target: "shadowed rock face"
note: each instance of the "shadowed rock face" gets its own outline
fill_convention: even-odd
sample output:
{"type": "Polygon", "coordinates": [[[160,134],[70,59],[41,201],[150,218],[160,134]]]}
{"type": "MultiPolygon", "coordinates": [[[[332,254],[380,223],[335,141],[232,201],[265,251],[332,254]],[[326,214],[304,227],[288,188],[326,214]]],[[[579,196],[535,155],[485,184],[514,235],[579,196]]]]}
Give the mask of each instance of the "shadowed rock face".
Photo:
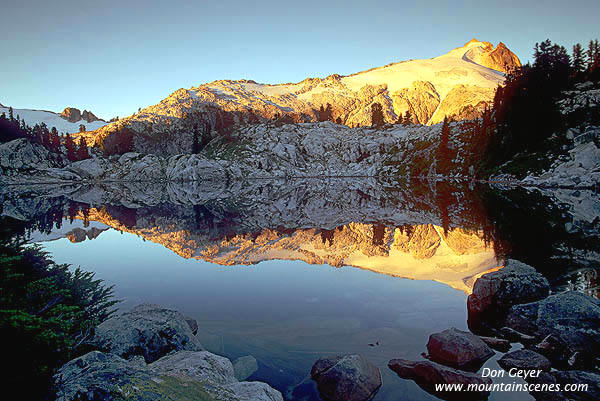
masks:
{"type": "Polygon", "coordinates": [[[316,382],[321,396],[327,401],[366,401],[372,399],[374,395],[382,385],[381,374],[378,368],[363,357],[359,355],[345,355],[343,356],[336,356],[319,359],[313,366],[311,370],[311,376],[316,382]]]}
{"type": "MultiPolygon", "coordinates": [[[[549,336],[553,337],[564,346],[567,356],[578,352],[583,364],[594,365],[593,359],[600,354],[600,301],[587,295],[573,291],[552,295],[542,300],[525,304],[512,306],[505,321],[507,326],[521,332],[534,336],[539,339],[549,336]]],[[[558,353],[554,352],[547,357],[553,359],[560,359],[558,353]]],[[[557,360],[557,364],[565,361],[557,360]]],[[[539,351],[544,347],[538,347],[539,351]]]]}
{"type": "Polygon", "coordinates": [[[430,393],[447,400],[486,400],[491,392],[487,391],[439,392],[435,391],[435,384],[463,384],[466,388],[469,384],[480,385],[492,384],[491,378],[482,378],[479,374],[467,372],[459,370],[429,361],[412,361],[401,359],[393,359],[389,361],[388,367],[395,372],[402,378],[414,380],[419,386],[430,393]]]}
{"type": "Polygon", "coordinates": [[[83,120],[89,123],[96,121],[102,121],[91,112],[92,111],[83,110],[83,112],[76,108],[70,107],[66,107],[60,115],[64,119],[70,122],[74,123],[83,120]]]}
{"type": "Polygon", "coordinates": [[[494,351],[480,338],[469,332],[462,331],[455,328],[450,328],[439,333],[435,333],[430,336],[427,346],[429,354],[429,358],[434,361],[448,366],[464,370],[477,371],[487,359],[494,355],[494,351]]]}

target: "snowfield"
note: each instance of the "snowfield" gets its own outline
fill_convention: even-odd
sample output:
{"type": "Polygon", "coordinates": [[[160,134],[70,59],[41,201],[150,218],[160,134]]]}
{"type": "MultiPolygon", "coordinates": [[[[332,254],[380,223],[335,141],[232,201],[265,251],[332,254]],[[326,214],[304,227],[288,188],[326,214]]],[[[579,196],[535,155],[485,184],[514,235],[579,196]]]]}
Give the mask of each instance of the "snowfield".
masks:
{"type": "MultiPolygon", "coordinates": [[[[86,127],[86,131],[93,131],[107,124],[107,122],[101,121],[95,121],[91,123],[88,123],[84,120],[72,123],[64,119],[57,113],[41,110],[19,109],[13,109],[13,112],[15,119],[18,115],[28,126],[33,126],[37,124],[45,123],[48,128],[56,127],[59,133],[75,133],[79,132],[79,127],[81,123],[86,127]]],[[[5,113],[8,117],[9,111],[9,107],[0,106],[0,114],[5,113]]]]}

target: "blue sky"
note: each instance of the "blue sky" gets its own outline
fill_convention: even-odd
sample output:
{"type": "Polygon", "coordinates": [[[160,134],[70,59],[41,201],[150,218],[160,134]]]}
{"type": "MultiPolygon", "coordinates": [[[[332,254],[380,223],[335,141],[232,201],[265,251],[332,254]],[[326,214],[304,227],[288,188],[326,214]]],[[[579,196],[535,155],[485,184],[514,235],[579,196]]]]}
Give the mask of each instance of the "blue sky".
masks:
{"type": "Polygon", "coordinates": [[[334,73],[347,74],[402,60],[435,57],[463,44],[473,37],[495,43],[502,41],[524,61],[530,59],[534,43],[548,38],[569,48],[578,41],[584,43],[599,36],[597,17],[600,13],[600,0],[540,1],[519,0],[447,2],[432,0],[425,2],[373,1],[230,1],[135,1],[25,1],[4,2],[0,7],[0,33],[3,57],[0,61],[0,103],[18,108],[33,108],[61,111],[66,105],[91,110],[103,118],[129,115],[141,107],[155,104],[178,88],[194,86],[217,79],[251,79],[264,83],[296,82],[308,77],[323,77],[334,73]]]}

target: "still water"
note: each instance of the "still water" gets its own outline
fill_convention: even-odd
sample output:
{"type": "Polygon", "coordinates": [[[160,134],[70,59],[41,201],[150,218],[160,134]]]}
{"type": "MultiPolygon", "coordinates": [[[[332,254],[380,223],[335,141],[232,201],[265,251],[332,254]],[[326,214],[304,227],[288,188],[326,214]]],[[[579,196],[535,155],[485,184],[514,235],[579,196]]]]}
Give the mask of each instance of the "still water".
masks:
{"type": "MultiPolygon", "coordinates": [[[[56,261],[95,272],[97,277],[112,285],[124,311],[140,303],[152,303],[173,308],[198,320],[200,341],[209,351],[234,359],[248,354],[257,358],[259,368],[248,380],[263,380],[281,391],[287,400],[320,400],[309,374],[312,364],[323,355],[361,353],[382,370],[383,385],[374,400],[437,400],[410,380],[403,380],[386,367],[391,358],[420,359],[430,334],[452,327],[467,330],[466,298],[477,276],[501,267],[505,257],[518,257],[544,272],[557,290],[567,287],[597,295],[597,230],[599,223],[596,194],[547,195],[503,192],[481,196],[466,188],[368,191],[339,185],[316,194],[314,186],[286,189],[279,186],[226,193],[218,191],[199,200],[173,201],[105,201],[84,202],[86,196],[41,197],[45,202],[31,202],[32,194],[3,202],[3,213],[39,222],[30,233],[31,241],[41,244],[56,261]]],[[[493,393],[490,400],[531,399],[528,394],[493,393]]],[[[497,368],[498,354],[483,366],[497,368]]]]}

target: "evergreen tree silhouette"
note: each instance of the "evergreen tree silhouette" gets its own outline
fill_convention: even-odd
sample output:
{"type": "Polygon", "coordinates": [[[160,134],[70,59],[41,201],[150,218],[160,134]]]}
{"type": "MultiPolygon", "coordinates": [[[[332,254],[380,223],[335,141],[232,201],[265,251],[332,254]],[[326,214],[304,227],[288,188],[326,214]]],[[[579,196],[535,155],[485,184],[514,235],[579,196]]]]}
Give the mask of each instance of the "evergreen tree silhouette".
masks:
{"type": "Polygon", "coordinates": [[[371,125],[376,127],[380,127],[384,125],[384,118],[381,104],[377,102],[376,102],[371,105],[371,125]]]}

